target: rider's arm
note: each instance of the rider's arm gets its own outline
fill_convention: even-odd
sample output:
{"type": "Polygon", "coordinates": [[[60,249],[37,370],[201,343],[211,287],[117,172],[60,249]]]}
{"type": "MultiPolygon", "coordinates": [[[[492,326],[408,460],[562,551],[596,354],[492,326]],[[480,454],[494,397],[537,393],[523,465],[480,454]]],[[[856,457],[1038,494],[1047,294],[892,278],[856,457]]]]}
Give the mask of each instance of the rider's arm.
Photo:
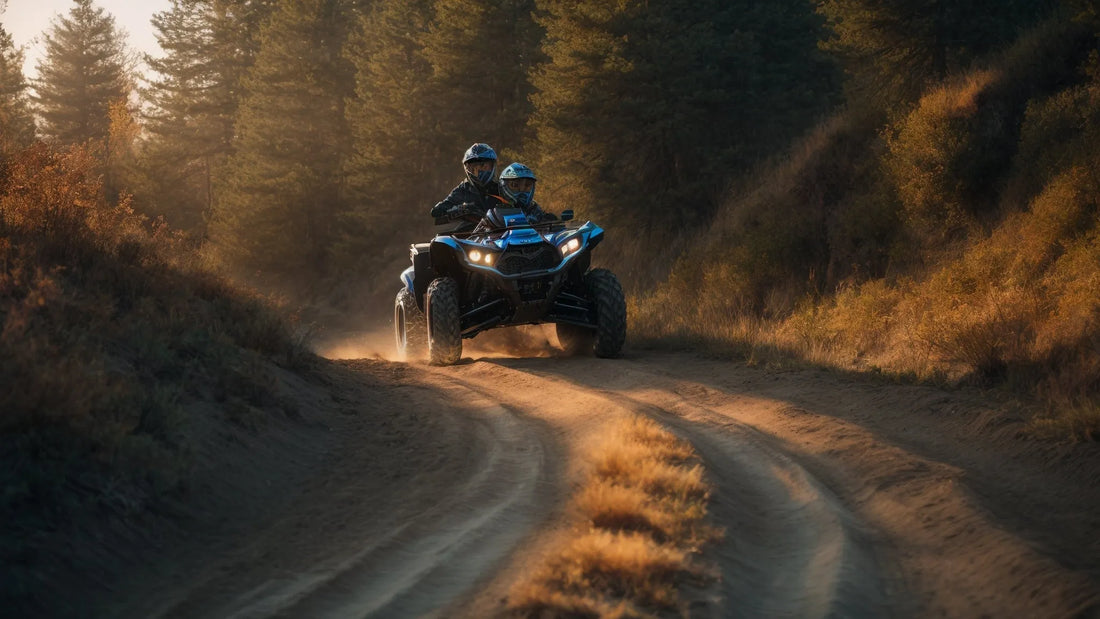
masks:
{"type": "Polygon", "coordinates": [[[462,185],[459,185],[452,190],[448,196],[434,206],[430,212],[430,216],[436,218],[443,217],[450,210],[455,207],[467,202],[466,198],[467,196],[462,185]]]}
{"type": "Polygon", "coordinates": [[[525,213],[528,217],[528,219],[534,223],[549,221],[554,221],[558,219],[558,217],[552,213],[543,211],[537,202],[532,202],[525,211],[525,213]]]}

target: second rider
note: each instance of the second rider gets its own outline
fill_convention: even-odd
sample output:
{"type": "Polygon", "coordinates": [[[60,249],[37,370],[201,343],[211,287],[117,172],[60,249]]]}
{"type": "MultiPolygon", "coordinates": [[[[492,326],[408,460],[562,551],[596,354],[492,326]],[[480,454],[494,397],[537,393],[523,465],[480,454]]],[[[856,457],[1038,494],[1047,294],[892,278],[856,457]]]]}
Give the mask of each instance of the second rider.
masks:
{"type": "Polygon", "coordinates": [[[558,220],[555,215],[543,211],[533,198],[537,179],[531,169],[521,163],[512,163],[502,171],[499,183],[493,180],[497,159],[495,151],[486,143],[475,143],[466,150],[463,157],[463,166],[466,179],[453,189],[448,196],[436,204],[429,213],[439,224],[451,224],[450,232],[468,231],[473,229],[475,222],[494,207],[509,206],[523,210],[531,223],[535,223],[558,220]]]}

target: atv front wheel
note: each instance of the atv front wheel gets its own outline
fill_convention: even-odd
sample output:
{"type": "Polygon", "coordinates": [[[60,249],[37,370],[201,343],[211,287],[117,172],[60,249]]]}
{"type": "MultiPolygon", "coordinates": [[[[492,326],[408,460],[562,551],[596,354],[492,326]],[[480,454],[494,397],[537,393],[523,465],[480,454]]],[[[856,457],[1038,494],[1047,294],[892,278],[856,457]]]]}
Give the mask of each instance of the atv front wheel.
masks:
{"type": "Polygon", "coordinates": [[[585,275],[585,283],[591,299],[595,302],[597,328],[595,332],[594,353],[599,357],[614,357],[618,356],[625,341],[626,331],[626,307],[624,295],[618,279],[611,271],[604,269],[593,269],[585,275]]]}
{"type": "Polygon", "coordinates": [[[424,313],[417,307],[414,296],[406,288],[402,288],[396,295],[394,307],[394,327],[397,355],[399,361],[406,361],[422,357],[427,347],[427,329],[424,313]]]}
{"type": "Polygon", "coordinates": [[[454,279],[449,277],[439,277],[432,281],[427,290],[425,303],[427,324],[429,361],[434,365],[450,365],[455,363],[461,358],[462,344],[458,285],[454,279]]]}

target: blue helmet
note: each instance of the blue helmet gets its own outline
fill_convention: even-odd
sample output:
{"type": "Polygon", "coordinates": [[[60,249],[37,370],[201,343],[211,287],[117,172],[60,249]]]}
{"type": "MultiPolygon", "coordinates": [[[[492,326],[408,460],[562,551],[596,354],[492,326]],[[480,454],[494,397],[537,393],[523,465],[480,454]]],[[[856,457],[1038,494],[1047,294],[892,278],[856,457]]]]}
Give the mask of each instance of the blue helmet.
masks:
{"type": "Polygon", "coordinates": [[[495,152],[487,143],[475,143],[466,150],[463,159],[463,167],[469,181],[480,189],[484,189],[491,180],[495,171],[497,156],[495,152]],[[484,167],[487,162],[489,167],[484,167]]]}
{"type": "Polygon", "coordinates": [[[527,207],[532,203],[537,179],[531,169],[520,163],[512,163],[503,170],[500,176],[500,182],[501,190],[508,199],[521,208],[527,207]]]}

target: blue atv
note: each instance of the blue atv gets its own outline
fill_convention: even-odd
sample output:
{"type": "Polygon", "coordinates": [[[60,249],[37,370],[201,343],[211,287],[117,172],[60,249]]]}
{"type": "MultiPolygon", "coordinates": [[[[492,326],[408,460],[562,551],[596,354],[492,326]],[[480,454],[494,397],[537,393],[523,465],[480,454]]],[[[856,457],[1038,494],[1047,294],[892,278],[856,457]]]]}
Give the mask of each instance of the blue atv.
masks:
{"type": "Polygon", "coordinates": [[[411,245],[412,265],[401,274],[402,286],[395,299],[394,326],[398,356],[410,360],[426,353],[431,364],[452,365],[461,359],[462,341],[491,328],[554,322],[560,346],[569,354],[593,353],[600,357],[616,357],[620,352],[626,336],[626,308],[623,292],[617,277],[607,269],[590,269],[592,249],[602,241],[605,231],[589,221],[579,226],[571,226],[572,211],[563,211],[561,220],[532,224],[522,210],[514,208],[493,208],[469,231],[437,235],[431,242],[411,245]]]}

